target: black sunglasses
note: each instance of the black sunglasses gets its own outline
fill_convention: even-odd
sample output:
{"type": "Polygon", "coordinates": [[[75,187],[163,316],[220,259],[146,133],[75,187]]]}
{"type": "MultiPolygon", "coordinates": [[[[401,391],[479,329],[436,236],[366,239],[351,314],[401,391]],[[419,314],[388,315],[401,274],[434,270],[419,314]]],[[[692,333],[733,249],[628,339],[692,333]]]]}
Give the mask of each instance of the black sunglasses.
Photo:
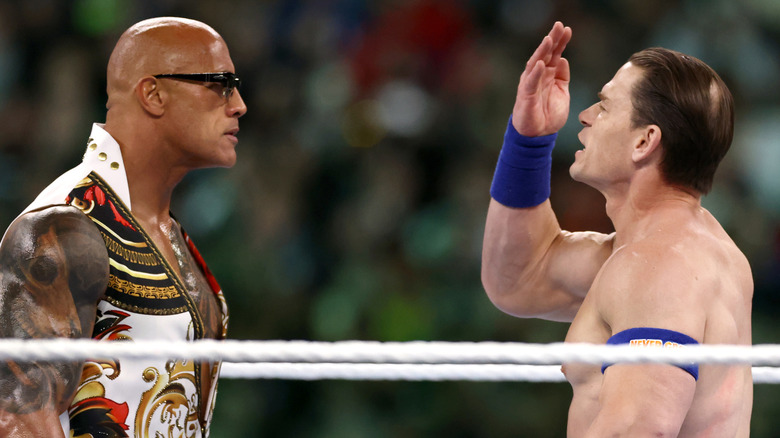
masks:
{"type": "Polygon", "coordinates": [[[162,74],[152,75],[156,78],[165,78],[189,80],[201,82],[211,82],[220,83],[223,87],[222,96],[227,99],[232,96],[234,90],[240,88],[241,82],[240,78],[236,74],[229,72],[219,72],[217,73],[205,73],[181,74],[177,73],[167,74],[162,74]]]}

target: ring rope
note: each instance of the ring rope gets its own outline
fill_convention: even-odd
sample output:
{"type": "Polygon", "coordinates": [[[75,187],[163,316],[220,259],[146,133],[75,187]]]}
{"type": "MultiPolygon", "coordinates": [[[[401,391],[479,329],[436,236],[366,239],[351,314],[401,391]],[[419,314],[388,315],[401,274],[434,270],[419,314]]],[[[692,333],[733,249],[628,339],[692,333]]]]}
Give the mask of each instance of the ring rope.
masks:
{"type": "Polygon", "coordinates": [[[52,361],[59,360],[83,360],[94,357],[132,358],[186,358],[196,360],[221,360],[227,362],[379,363],[476,364],[512,364],[549,365],[573,362],[594,364],[623,362],[634,363],[642,362],[684,364],[693,362],[716,364],[747,364],[769,366],[780,366],[780,345],[741,346],[737,345],[689,345],[682,348],[639,348],[626,345],[601,345],[573,343],[531,344],[525,343],[416,341],[410,342],[345,341],[335,342],[298,341],[215,340],[179,341],[100,342],[89,339],[37,339],[33,340],[5,339],[0,342],[0,360],[52,361]]]}
{"type": "Polygon", "coordinates": [[[259,379],[316,380],[362,380],[413,381],[491,381],[562,382],[566,380],[559,366],[488,364],[404,364],[302,363],[223,363],[219,377],[237,379],[259,379]]]}
{"type": "MultiPolygon", "coordinates": [[[[442,364],[391,364],[307,363],[223,363],[220,377],[232,379],[277,379],[314,381],[325,380],[446,381],[533,382],[564,382],[565,378],[559,366],[546,365],[442,364]]],[[[780,383],[780,368],[764,367],[752,367],[753,384],[773,384],[780,383]]]]}
{"type": "Polygon", "coordinates": [[[682,348],[639,348],[627,345],[605,345],[566,343],[538,344],[502,342],[456,342],[424,341],[402,342],[350,341],[331,342],[301,341],[216,340],[176,341],[101,342],[89,339],[72,339],[58,338],[29,340],[13,339],[0,339],[0,360],[41,361],[84,360],[97,357],[123,359],[155,358],[224,361],[221,376],[229,378],[268,378],[310,380],[333,379],[362,380],[443,380],[555,382],[564,380],[559,364],[566,362],[600,364],[604,362],[687,364],[693,362],[725,365],[736,364],[753,364],[754,383],[780,383],[780,369],[765,366],[780,366],[780,345],[689,345],[682,348]]]}

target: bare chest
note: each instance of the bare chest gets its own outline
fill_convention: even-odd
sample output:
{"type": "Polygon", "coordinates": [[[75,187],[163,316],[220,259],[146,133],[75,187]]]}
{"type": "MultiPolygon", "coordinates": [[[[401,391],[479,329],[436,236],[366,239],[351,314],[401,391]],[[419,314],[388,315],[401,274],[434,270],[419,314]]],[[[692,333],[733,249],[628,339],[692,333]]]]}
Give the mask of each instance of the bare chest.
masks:
{"type": "MultiPolygon", "coordinates": [[[[577,314],[572,322],[566,335],[565,342],[573,343],[605,344],[610,335],[610,329],[601,318],[595,305],[593,295],[588,295],[585,299],[577,314]]],[[[565,363],[562,368],[567,379],[573,386],[579,385],[590,386],[590,385],[600,383],[601,375],[599,366],[579,363],[565,363]]]]}
{"type": "Polygon", "coordinates": [[[203,273],[190,252],[181,232],[174,226],[170,231],[150,233],[150,236],[168,263],[177,274],[183,286],[197,308],[203,323],[206,338],[216,338],[221,330],[221,322],[222,318],[220,305],[216,296],[211,289],[203,273]]]}

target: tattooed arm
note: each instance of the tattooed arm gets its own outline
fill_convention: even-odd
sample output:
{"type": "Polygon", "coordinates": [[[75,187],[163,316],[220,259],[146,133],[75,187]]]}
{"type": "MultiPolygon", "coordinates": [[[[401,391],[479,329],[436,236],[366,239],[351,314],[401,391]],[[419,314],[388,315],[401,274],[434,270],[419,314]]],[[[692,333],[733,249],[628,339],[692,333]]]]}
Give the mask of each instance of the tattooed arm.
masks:
{"type": "MultiPolygon", "coordinates": [[[[0,246],[0,337],[25,339],[62,337],[75,338],[87,338],[91,336],[95,318],[97,300],[105,290],[108,280],[108,256],[100,233],[89,218],[73,207],[55,206],[22,215],[11,224],[0,246]]],[[[68,407],[79,381],[82,367],[82,362],[0,362],[0,436],[63,436],[58,416],[68,407]]]]}

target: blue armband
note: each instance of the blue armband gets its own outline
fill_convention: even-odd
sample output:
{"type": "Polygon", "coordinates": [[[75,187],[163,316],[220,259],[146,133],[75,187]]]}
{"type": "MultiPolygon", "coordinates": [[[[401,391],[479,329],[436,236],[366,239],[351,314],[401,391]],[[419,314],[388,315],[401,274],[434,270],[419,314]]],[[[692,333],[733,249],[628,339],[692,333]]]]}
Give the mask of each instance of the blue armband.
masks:
{"type": "Polygon", "coordinates": [[[497,201],[505,206],[517,208],[532,207],[540,204],[549,198],[550,194],[552,152],[558,133],[537,137],[527,137],[518,133],[512,124],[512,117],[510,116],[490,191],[491,196],[497,201]]]}
{"type": "MultiPolygon", "coordinates": [[[[664,329],[644,327],[626,329],[618,333],[609,338],[607,342],[608,345],[628,344],[632,346],[643,347],[661,347],[670,348],[681,347],[685,345],[698,344],[698,341],[684,334],[675,331],[664,329]]],[[[695,380],[698,380],[698,364],[694,363],[688,364],[676,365],[693,376],[695,380]]],[[[602,374],[612,363],[604,363],[601,368],[602,374]]]]}

